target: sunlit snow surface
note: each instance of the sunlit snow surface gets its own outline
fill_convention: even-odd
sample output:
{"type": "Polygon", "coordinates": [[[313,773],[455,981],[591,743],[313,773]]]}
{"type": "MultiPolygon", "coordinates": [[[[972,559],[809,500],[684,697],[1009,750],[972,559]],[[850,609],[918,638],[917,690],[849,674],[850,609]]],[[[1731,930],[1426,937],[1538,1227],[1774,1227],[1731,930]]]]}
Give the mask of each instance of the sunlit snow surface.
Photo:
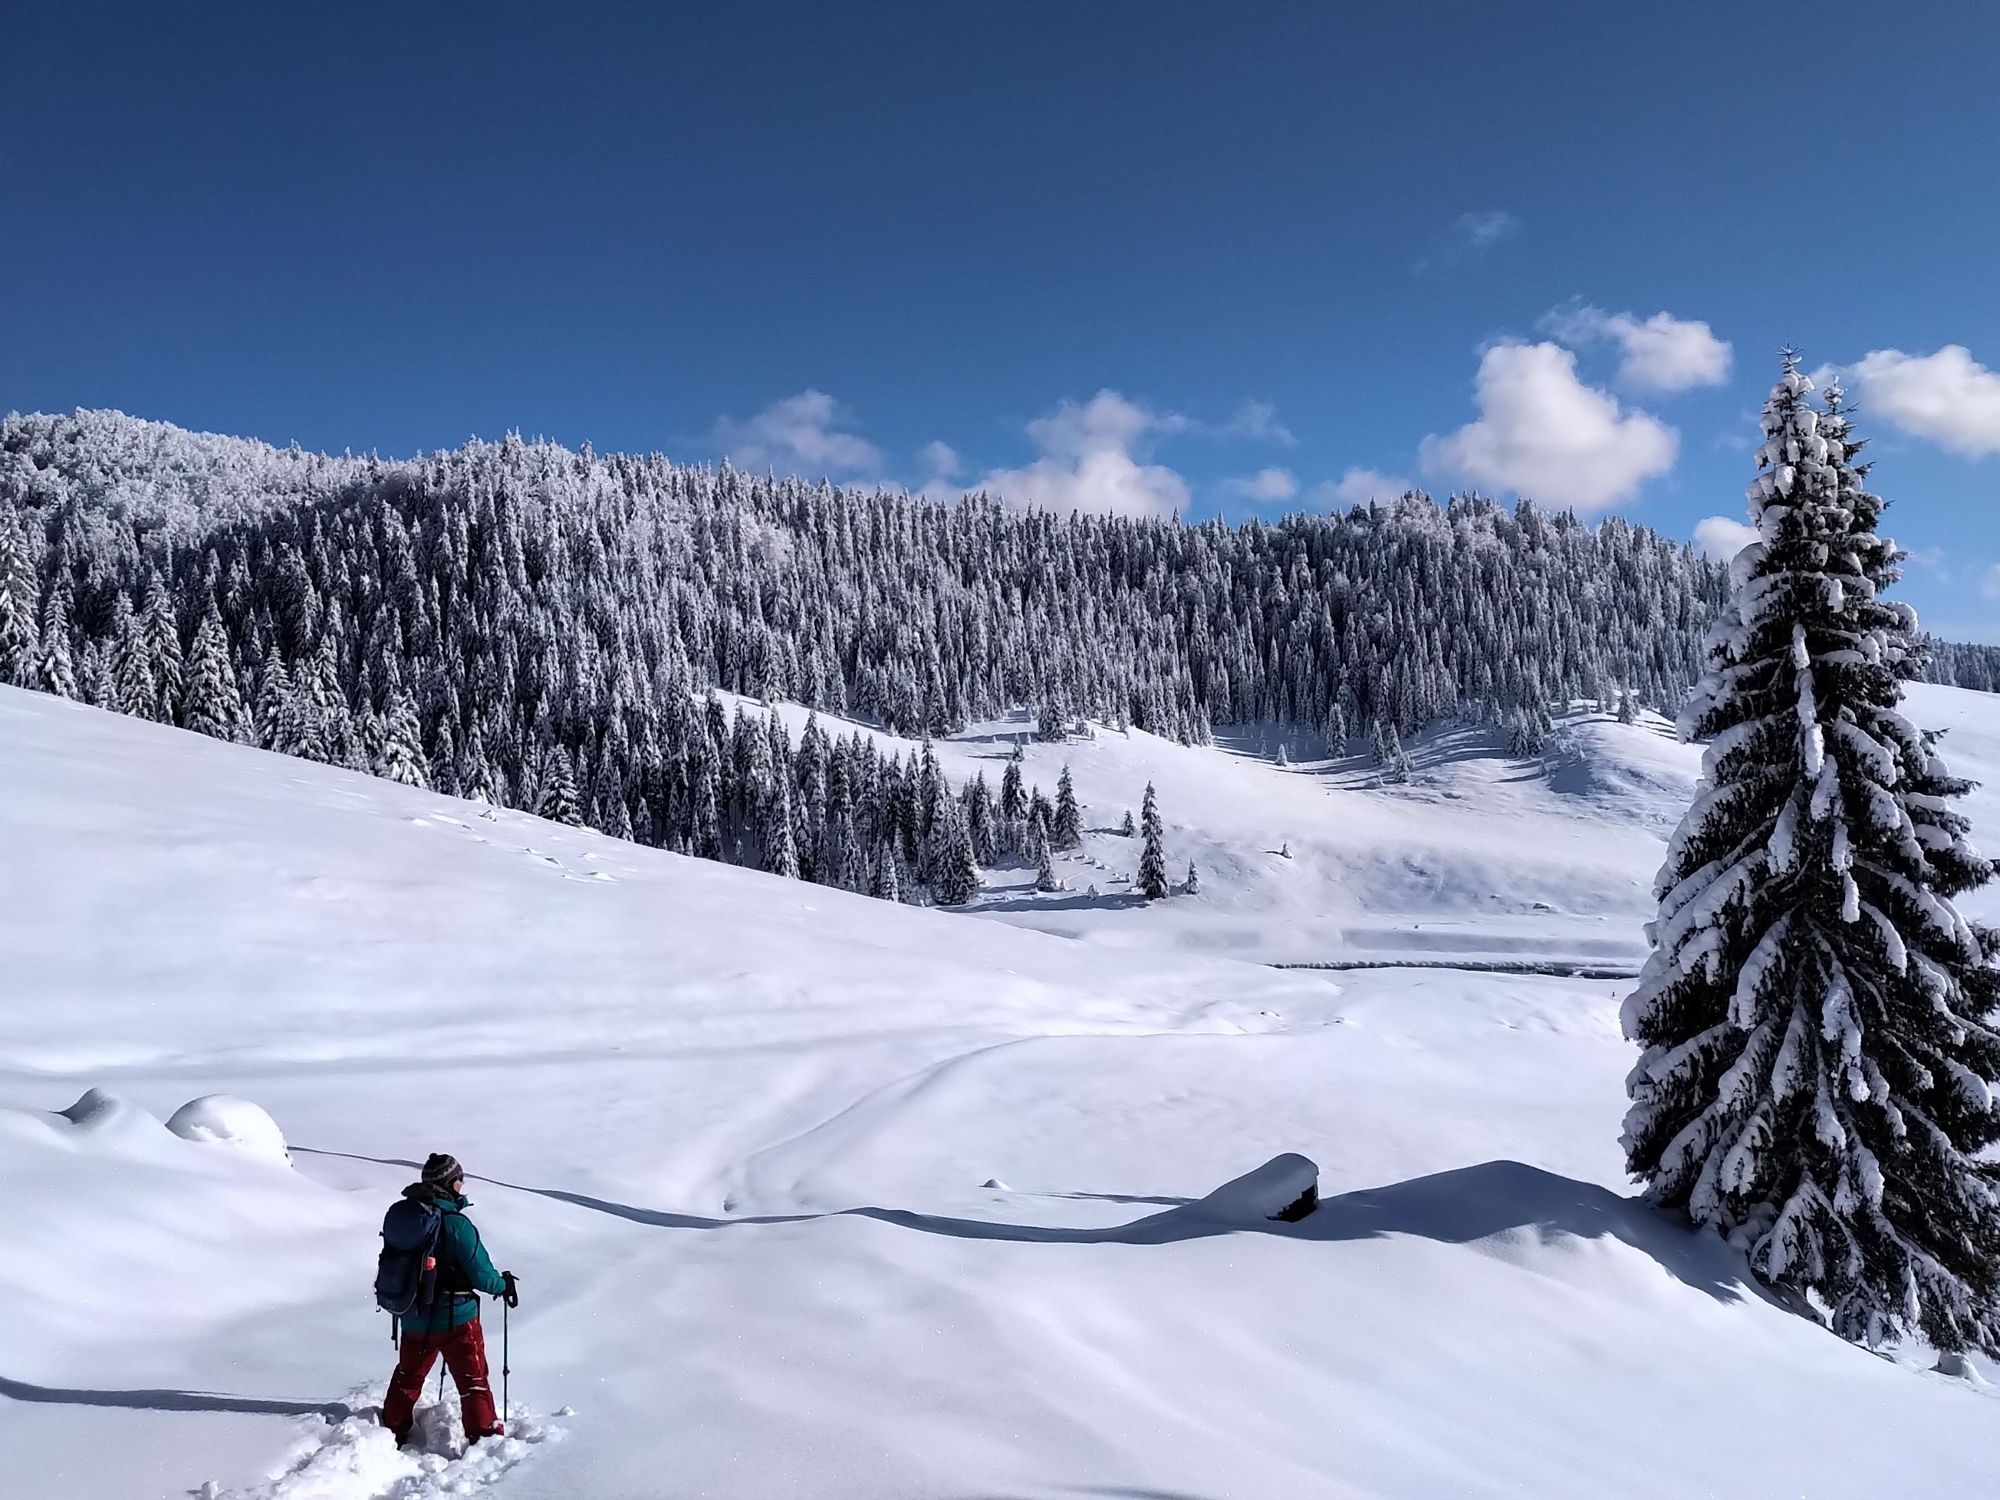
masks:
{"type": "MultiPolygon", "coordinates": [[[[1024,871],[991,881],[980,918],[907,910],[662,853],[0,689],[0,1489],[13,1500],[212,1495],[279,1500],[662,1497],[1054,1497],[1891,1495],[1985,1493],[2000,1416],[1988,1387],[1853,1350],[1745,1288],[1737,1256],[1630,1203],[1615,1142],[1630,1052],[1615,1029],[1620,983],[1420,968],[1324,974],[1223,959],[1636,963],[1651,874],[1698,759],[1651,725],[1575,716],[1572,753],[1544,765],[1509,760],[1469,733],[1421,743],[1412,787],[1371,789],[1366,768],[1177,747],[1134,734],[1029,750],[1031,782],[1072,761],[1089,826],[1109,829],[1155,780],[1177,875],[1195,857],[1204,893],[1148,908],[1123,898],[1134,842],[1099,832],[1057,869],[1072,890],[1033,902],[1024,871]],[[421,1451],[398,1456],[369,1414],[394,1355],[368,1293],[381,1210],[431,1149],[461,1157],[484,1238],[524,1289],[511,1331],[516,1438],[463,1455],[448,1410],[429,1414],[421,1451]],[[1318,1163],[1322,1208],[1293,1226],[1195,1201],[1286,1151],[1318,1163]],[[287,1167],[244,1109],[211,1105],[188,1140],[162,1122],[210,1094],[266,1110],[293,1154],[287,1167]]],[[[2000,699],[1917,688],[1912,705],[1967,775],[2000,772],[2000,699]]],[[[998,784],[1012,724],[939,746],[954,779],[978,765],[998,784]]],[[[2000,843],[2000,802],[1980,792],[1973,816],[2000,843]]]]}

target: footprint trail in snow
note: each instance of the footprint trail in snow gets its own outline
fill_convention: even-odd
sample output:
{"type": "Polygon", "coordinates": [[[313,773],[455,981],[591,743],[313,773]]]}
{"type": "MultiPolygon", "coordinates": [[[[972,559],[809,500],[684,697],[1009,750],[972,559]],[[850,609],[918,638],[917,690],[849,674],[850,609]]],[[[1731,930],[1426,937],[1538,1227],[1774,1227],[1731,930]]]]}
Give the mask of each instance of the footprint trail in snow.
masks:
{"type": "MultiPolygon", "coordinates": [[[[417,1408],[415,1441],[408,1450],[399,1449],[375,1415],[383,1392],[378,1389],[355,1394],[357,1414],[336,1423],[312,1417],[280,1470],[262,1483],[243,1489],[224,1489],[212,1480],[189,1492],[201,1500],[437,1500],[484,1490],[533,1455],[538,1447],[562,1440],[565,1429],[512,1403],[506,1437],[485,1440],[467,1449],[456,1397],[417,1408]]],[[[556,1415],[569,1416],[573,1411],[565,1405],[556,1415]]]]}

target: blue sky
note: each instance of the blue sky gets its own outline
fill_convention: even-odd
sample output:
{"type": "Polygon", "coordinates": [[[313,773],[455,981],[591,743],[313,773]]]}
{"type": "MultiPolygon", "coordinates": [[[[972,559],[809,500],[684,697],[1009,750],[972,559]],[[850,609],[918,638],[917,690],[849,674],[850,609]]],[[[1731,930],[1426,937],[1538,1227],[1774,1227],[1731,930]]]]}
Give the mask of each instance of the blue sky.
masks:
{"type": "Polygon", "coordinates": [[[1986,7],[1968,4],[1623,7],[1598,4],[807,6],[230,5],[5,6],[0,65],[0,409],[100,407],[311,446],[404,453],[507,430],[948,491],[985,482],[1068,505],[1274,515],[1395,484],[1520,490],[1691,536],[1707,517],[1740,518],[1753,419],[1783,343],[1851,371],[1897,536],[1917,552],[1904,592],[1947,635],[2000,641],[2000,292],[1999,53],[1986,7]]]}

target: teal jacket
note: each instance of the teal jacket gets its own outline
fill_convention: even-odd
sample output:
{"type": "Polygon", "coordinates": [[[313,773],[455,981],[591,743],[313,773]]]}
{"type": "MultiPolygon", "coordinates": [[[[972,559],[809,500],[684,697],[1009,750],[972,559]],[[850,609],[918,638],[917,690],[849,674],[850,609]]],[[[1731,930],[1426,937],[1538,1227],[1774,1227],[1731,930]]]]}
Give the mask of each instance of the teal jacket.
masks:
{"type": "Polygon", "coordinates": [[[443,1218],[438,1250],[439,1296],[429,1314],[413,1312],[402,1317],[402,1330],[412,1334],[437,1333],[460,1327],[480,1316],[476,1291],[498,1296],[505,1292],[505,1282],[493,1264],[474,1225],[463,1213],[470,1201],[443,1188],[427,1188],[418,1183],[405,1190],[405,1196],[433,1202],[441,1209],[443,1218]]]}

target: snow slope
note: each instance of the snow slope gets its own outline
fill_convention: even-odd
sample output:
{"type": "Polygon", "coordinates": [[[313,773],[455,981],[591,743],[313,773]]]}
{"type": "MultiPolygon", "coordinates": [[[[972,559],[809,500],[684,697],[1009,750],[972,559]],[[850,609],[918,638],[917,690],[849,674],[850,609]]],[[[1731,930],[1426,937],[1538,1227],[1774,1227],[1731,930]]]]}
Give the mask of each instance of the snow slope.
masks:
{"type": "MultiPolygon", "coordinates": [[[[1617,982],[1428,970],[1282,971],[1192,951],[1550,958],[1635,952],[1645,887],[1696,757],[1650,730],[1579,717],[1578,750],[1547,778],[1446,735],[1421,747],[1417,787],[1365,789],[1366,773],[1116,737],[1029,751],[1046,786],[1065,753],[1101,826],[1157,781],[1176,859],[1201,859],[1207,895],[1154,907],[988,894],[989,921],[896,907],[665,854],[11,690],[0,690],[0,1447],[21,1500],[210,1494],[333,1500],[489,1491],[497,1497],[1046,1497],[1863,1495],[1984,1492],[2000,1411],[1988,1389],[1850,1348],[1746,1288],[1737,1256],[1627,1201],[1615,1141],[1629,1050],[1616,1035],[1617,982]],[[381,1209],[431,1149],[465,1161],[481,1230],[525,1291],[513,1328],[517,1440],[457,1459],[447,1422],[406,1457],[366,1417],[392,1355],[367,1291],[381,1209]],[[1193,1201],[1288,1150],[1318,1161],[1324,1207],[1297,1225],[1241,1223],[1193,1201]],[[251,1123],[173,1134],[160,1122],[209,1094],[255,1101],[282,1129],[291,1165],[240,1107],[209,1105],[191,1118],[251,1123]]],[[[1919,688],[1917,718],[1946,725],[1961,770],[2000,766],[2000,701],[1919,688]]],[[[954,769],[1006,751],[989,728],[941,750],[954,769]]],[[[1095,834],[1086,855],[1108,863],[1127,841],[1095,834]]]]}
{"type": "MultiPolygon", "coordinates": [[[[1678,742],[1669,723],[1650,713],[1631,726],[1580,704],[1560,719],[1546,755],[1509,757],[1497,733],[1458,727],[1430,732],[1409,745],[1416,774],[1408,785],[1387,785],[1366,758],[1296,759],[1303,736],[1270,728],[1229,733],[1216,747],[1184,747],[1142,732],[1103,727],[1060,745],[1036,743],[1027,716],[979,725],[935,749],[955,783],[982,771],[994,787],[1016,743],[1023,747],[1026,780],[1052,795],[1062,767],[1070,766],[1087,825],[1083,850],[1056,858],[1068,892],[1036,894],[1031,869],[991,873],[977,910],[1010,923],[1120,947],[1176,947],[1276,964],[1441,963],[1509,967],[1553,964],[1635,972],[1645,955],[1642,927],[1655,910],[1650,888],[1668,836],[1691,798],[1701,750],[1678,742]],[[1202,871],[1201,893],[1149,908],[1133,892],[1139,843],[1114,832],[1128,809],[1136,816],[1148,781],[1158,789],[1170,869],[1178,882],[1191,859],[1202,871]],[[1289,737],[1295,763],[1278,766],[1274,751],[1289,737]]],[[[1983,781],[2000,781],[2000,715],[1989,695],[1912,683],[1910,712],[1928,727],[1945,728],[1952,767],[1983,781]]],[[[821,714],[821,723],[837,734],[865,732],[899,755],[915,751],[913,742],[821,714]]],[[[2000,785],[1973,800],[1974,815],[2000,845],[2000,785]]],[[[809,717],[803,708],[776,706],[796,736],[809,717]]],[[[1969,903],[2000,918],[2000,894],[1969,903]]]]}
{"type": "MultiPolygon", "coordinates": [[[[1417,774],[1408,786],[1383,786],[1379,769],[1359,758],[1275,764],[1276,732],[1234,734],[1215,747],[1184,747],[1146,733],[1102,727],[1062,744],[1037,743],[1026,716],[983,724],[935,749],[955,784],[981,771],[995,789],[1016,742],[1023,748],[1026,781],[1053,796],[1062,767],[1070,766],[1085,814],[1085,847],[1055,861],[1067,892],[1038,895],[1029,868],[992,874],[978,910],[1008,922],[1105,944],[1156,949],[1162,944],[1263,962],[1447,961],[1501,964],[1549,961],[1636,969],[1644,954],[1640,926],[1651,914],[1650,883],[1664,844],[1691,792],[1700,757],[1654,715],[1634,727],[1580,707],[1560,724],[1560,745],[1539,759],[1511,759],[1491,732],[1454,728],[1423,736],[1410,746],[1417,774]],[[1178,883],[1192,859],[1202,872],[1201,894],[1147,910],[1133,889],[1140,844],[1115,832],[1127,810],[1137,816],[1147,782],[1156,784],[1171,872],[1178,883]]],[[[915,743],[821,714],[830,732],[870,734],[889,752],[912,754],[915,743]]],[[[808,718],[804,709],[776,707],[796,737],[808,718]]]]}

